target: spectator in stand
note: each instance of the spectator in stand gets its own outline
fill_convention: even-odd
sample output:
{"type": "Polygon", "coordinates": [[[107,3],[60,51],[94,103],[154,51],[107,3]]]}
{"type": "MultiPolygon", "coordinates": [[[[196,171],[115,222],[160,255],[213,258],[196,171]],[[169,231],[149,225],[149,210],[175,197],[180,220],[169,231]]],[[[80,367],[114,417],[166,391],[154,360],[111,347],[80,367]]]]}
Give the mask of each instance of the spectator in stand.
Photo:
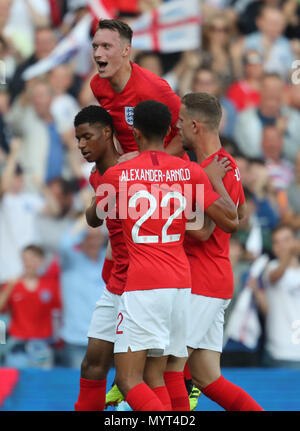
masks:
{"type": "Polygon", "coordinates": [[[238,21],[238,26],[241,33],[246,34],[252,33],[257,31],[257,25],[256,21],[260,11],[263,6],[269,5],[281,8],[286,20],[287,26],[285,34],[289,39],[299,38],[299,28],[300,6],[298,0],[255,0],[257,1],[249,0],[241,0],[241,2],[247,3],[245,8],[241,12],[238,21]]]}
{"type": "Polygon", "coordinates": [[[228,321],[228,319],[235,304],[239,294],[244,286],[245,280],[250,267],[250,263],[247,259],[247,254],[242,244],[234,234],[230,239],[229,257],[233,272],[234,282],[234,288],[233,297],[229,305],[225,311],[225,328],[228,321]]]}
{"type": "Polygon", "coordinates": [[[85,216],[82,216],[62,237],[59,250],[62,271],[61,276],[63,306],[64,310],[61,336],[65,343],[63,360],[65,366],[79,368],[86,351],[87,341],[87,334],[90,323],[91,315],[105,285],[101,277],[101,271],[105,257],[105,237],[101,228],[90,228],[86,225],[85,216]]]}
{"type": "Polygon", "coordinates": [[[6,83],[10,83],[13,76],[15,72],[17,65],[22,59],[20,54],[9,39],[4,37],[0,30],[0,60],[4,62],[5,66],[5,71],[2,70],[2,67],[0,70],[1,84],[4,79],[6,83]],[[6,74],[3,77],[3,71],[6,74]]]}
{"type": "Polygon", "coordinates": [[[264,273],[264,290],[259,289],[258,284],[255,279],[251,279],[251,284],[257,303],[266,316],[265,333],[265,350],[263,362],[265,366],[272,367],[295,368],[300,369],[299,319],[300,301],[300,266],[299,262],[300,248],[300,244],[291,228],[283,225],[273,231],[272,238],[272,250],[275,256],[275,260],[272,260],[267,266],[264,273]]]}
{"type": "Polygon", "coordinates": [[[258,105],[260,100],[260,87],[261,79],[263,75],[263,61],[261,56],[258,52],[254,50],[250,50],[245,54],[243,58],[244,72],[244,78],[234,83],[229,87],[226,95],[231,101],[235,106],[235,108],[239,111],[249,108],[251,108],[258,105]]]}
{"type": "Polygon", "coordinates": [[[263,130],[262,143],[263,158],[266,166],[271,184],[277,192],[278,191],[287,188],[293,180],[294,175],[293,168],[293,164],[289,161],[282,157],[283,144],[283,140],[281,132],[276,127],[272,126],[265,126],[263,130]]]}
{"type": "Polygon", "coordinates": [[[300,137],[300,114],[295,110],[283,105],[284,83],[280,76],[276,74],[264,74],[261,85],[261,100],[257,108],[247,109],[238,114],[234,135],[235,140],[239,149],[245,156],[255,158],[261,158],[263,154],[261,145],[263,129],[266,126],[276,126],[283,133],[283,154],[288,160],[293,161],[300,146],[299,135],[300,137]]]}
{"type": "Polygon", "coordinates": [[[11,38],[14,44],[22,54],[23,57],[25,58],[31,55],[33,51],[34,41],[34,36],[35,28],[39,26],[50,26],[50,13],[48,0],[5,0],[1,3],[10,3],[9,15],[6,21],[5,26],[3,31],[5,36],[11,38]]]}
{"type": "Polygon", "coordinates": [[[276,195],[271,187],[267,169],[264,163],[261,159],[253,159],[248,161],[242,157],[238,156],[236,158],[241,174],[242,183],[244,187],[248,210],[245,218],[240,223],[240,227],[236,235],[244,246],[248,256],[247,259],[252,260],[260,255],[264,251],[271,251],[271,232],[278,224],[280,220],[280,213],[278,200],[276,195]]]}
{"type": "Polygon", "coordinates": [[[288,187],[286,191],[287,195],[287,210],[283,217],[283,222],[292,228],[300,233],[300,198],[299,200],[300,192],[300,150],[297,154],[295,161],[295,179],[293,183],[288,187]]]}
{"type": "Polygon", "coordinates": [[[207,69],[203,67],[199,67],[195,72],[194,77],[192,83],[192,92],[205,92],[213,95],[219,98],[220,103],[222,108],[222,118],[220,126],[220,132],[221,136],[226,137],[232,137],[236,121],[237,115],[235,107],[232,103],[227,97],[222,94],[222,89],[221,82],[218,76],[215,72],[210,69],[207,69]]]}
{"type": "Polygon", "coordinates": [[[48,258],[50,260],[55,256],[60,244],[61,238],[65,231],[69,229],[74,223],[80,212],[82,212],[83,206],[80,196],[77,195],[78,189],[77,181],[62,179],[64,178],[55,178],[47,185],[46,189],[55,203],[57,210],[56,214],[44,214],[39,217],[36,223],[36,227],[41,243],[44,247],[48,258]]]}
{"type": "Polygon", "coordinates": [[[263,247],[263,233],[257,216],[257,212],[258,208],[257,201],[255,195],[251,191],[246,188],[244,188],[245,195],[247,204],[247,211],[244,218],[240,222],[239,230],[235,233],[235,237],[242,246],[244,250],[244,254],[243,256],[246,262],[252,262],[262,253],[263,247]]]}
{"type": "Polygon", "coordinates": [[[37,228],[37,220],[42,214],[55,215],[56,211],[55,203],[45,189],[41,194],[33,193],[29,193],[24,190],[24,178],[23,171],[17,163],[17,157],[19,149],[22,144],[18,139],[12,139],[10,147],[10,151],[0,181],[0,235],[1,239],[0,246],[0,283],[19,276],[22,272],[21,250],[30,243],[39,243],[39,234],[37,228]]]}
{"type": "Polygon", "coordinates": [[[288,76],[292,63],[295,59],[290,42],[283,34],[286,26],[284,14],[281,9],[270,5],[266,5],[260,10],[257,22],[258,31],[247,36],[244,41],[244,50],[248,51],[248,50],[253,49],[259,52],[263,56],[264,62],[264,69],[266,72],[279,73],[284,79],[288,76]]]}
{"type": "Polygon", "coordinates": [[[6,366],[19,368],[28,367],[37,367],[48,368],[53,365],[53,353],[50,344],[54,334],[52,318],[53,318],[53,311],[61,308],[59,286],[58,281],[52,278],[47,278],[40,275],[44,262],[44,253],[42,248],[34,245],[29,245],[23,250],[22,257],[24,269],[22,276],[18,279],[8,281],[3,287],[0,294],[0,312],[8,310],[11,316],[10,326],[8,331],[10,336],[7,346],[6,366]]]}
{"type": "Polygon", "coordinates": [[[147,52],[141,52],[136,55],[135,59],[135,63],[161,77],[167,81],[172,89],[177,93],[182,96],[186,93],[194,74],[195,70],[199,67],[200,59],[198,53],[191,51],[187,51],[181,54],[180,58],[176,65],[168,72],[164,74],[161,58],[158,53],[149,51],[147,52]]]}
{"type": "Polygon", "coordinates": [[[265,162],[259,159],[249,159],[249,166],[248,181],[247,185],[250,191],[254,194],[256,201],[258,205],[258,217],[261,217],[261,223],[262,227],[272,230],[277,226],[279,222],[278,213],[278,204],[276,199],[276,195],[274,195],[274,189],[270,185],[270,180],[265,162]],[[269,215],[264,214],[265,208],[269,215]]]}
{"type": "Polygon", "coordinates": [[[74,74],[71,64],[62,64],[53,69],[49,73],[49,83],[54,93],[51,104],[50,110],[59,132],[63,136],[70,133],[71,129],[73,132],[73,120],[80,108],[76,99],[67,92],[72,84],[74,74]]]}
{"type": "Polygon", "coordinates": [[[47,57],[50,53],[56,46],[56,39],[54,31],[49,27],[37,27],[35,30],[35,34],[34,53],[22,63],[18,66],[12,79],[9,85],[9,90],[11,98],[12,103],[18,95],[20,95],[23,90],[25,85],[24,81],[22,77],[23,72],[30,66],[34,64],[38,61],[47,57]]]}
{"type": "Polygon", "coordinates": [[[53,91],[47,81],[41,79],[28,82],[26,90],[18,100],[14,104],[7,118],[8,123],[13,133],[21,137],[23,142],[22,146],[20,150],[19,159],[21,165],[24,170],[26,178],[26,186],[29,190],[36,188],[32,178],[37,178],[39,181],[47,183],[53,179],[62,176],[63,169],[65,165],[65,148],[61,137],[58,131],[58,127],[53,118],[51,111],[51,105],[53,98],[53,91]]]}
{"type": "Polygon", "coordinates": [[[214,12],[203,24],[203,32],[201,58],[201,66],[211,69],[220,76],[223,88],[223,91],[227,89],[228,85],[235,81],[235,58],[231,48],[231,30],[230,23],[226,15],[222,12],[214,12]]]}

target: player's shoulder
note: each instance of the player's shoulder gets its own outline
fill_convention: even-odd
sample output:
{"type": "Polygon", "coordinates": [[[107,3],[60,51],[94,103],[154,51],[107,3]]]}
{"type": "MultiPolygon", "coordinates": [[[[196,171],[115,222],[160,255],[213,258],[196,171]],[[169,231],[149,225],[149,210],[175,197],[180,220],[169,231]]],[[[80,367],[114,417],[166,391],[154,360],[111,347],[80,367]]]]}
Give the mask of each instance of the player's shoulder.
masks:
{"type": "Polygon", "coordinates": [[[92,89],[100,85],[98,84],[102,81],[100,81],[101,79],[99,75],[97,74],[95,74],[92,78],[90,82],[90,85],[92,89]]]}
{"type": "Polygon", "coordinates": [[[184,161],[189,169],[193,172],[198,173],[205,173],[204,169],[203,168],[199,163],[189,160],[184,160],[184,161]]]}
{"type": "Polygon", "coordinates": [[[184,168],[186,168],[190,166],[191,162],[189,158],[181,157],[169,154],[164,151],[162,151],[157,154],[159,154],[160,162],[168,167],[171,167],[175,169],[184,168]]]}
{"type": "Polygon", "coordinates": [[[101,175],[97,169],[96,165],[94,165],[91,170],[89,178],[89,182],[91,186],[95,189],[100,181],[101,181],[101,175]]]}
{"type": "Polygon", "coordinates": [[[237,167],[237,164],[233,156],[222,147],[218,152],[218,155],[221,157],[227,157],[231,163],[230,164],[231,166],[236,167],[237,167]]]}
{"type": "Polygon", "coordinates": [[[160,94],[153,94],[153,90],[158,89],[161,91],[173,91],[167,82],[167,81],[148,70],[143,68],[136,63],[132,63],[132,67],[134,75],[134,80],[136,87],[137,93],[148,93],[151,98],[160,94]]]}

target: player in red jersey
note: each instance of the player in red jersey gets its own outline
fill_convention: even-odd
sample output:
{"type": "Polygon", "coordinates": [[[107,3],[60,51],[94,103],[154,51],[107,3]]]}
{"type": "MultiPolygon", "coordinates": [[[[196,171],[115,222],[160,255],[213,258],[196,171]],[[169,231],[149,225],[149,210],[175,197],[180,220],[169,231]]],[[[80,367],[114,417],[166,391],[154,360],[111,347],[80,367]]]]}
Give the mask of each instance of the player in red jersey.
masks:
{"type": "MultiPolygon", "coordinates": [[[[103,294],[97,304],[92,317],[88,335],[89,339],[86,354],[81,367],[80,390],[78,400],[75,405],[75,410],[103,410],[105,405],[106,377],[113,360],[113,346],[115,339],[115,329],[120,296],[124,289],[128,264],[128,252],[123,238],[121,222],[116,219],[107,219],[107,225],[111,247],[112,258],[114,263],[103,294]]],[[[101,177],[107,169],[117,163],[119,156],[113,142],[113,129],[112,118],[101,106],[89,106],[80,111],[75,118],[74,122],[78,147],[85,159],[89,162],[96,162],[90,177],[90,182],[96,192],[98,184],[101,180],[101,177]]],[[[101,223],[96,215],[96,195],[86,213],[87,222],[91,227],[98,227],[101,223]]]]}
{"type": "MultiPolygon", "coordinates": [[[[188,362],[192,378],[197,387],[207,396],[227,410],[263,410],[260,406],[242,389],[228,381],[221,375],[220,362],[223,340],[223,334],[224,312],[229,303],[233,293],[233,276],[229,256],[229,242],[230,234],[225,232],[217,226],[210,226],[210,232],[214,229],[208,240],[200,243],[196,240],[188,237],[185,238],[184,246],[191,266],[192,288],[188,342],[189,356],[188,362]]],[[[245,199],[239,171],[235,161],[221,146],[218,130],[222,114],[220,104],[215,97],[205,93],[190,93],[183,97],[180,112],[179,127],[184,147],[195,151],[198,163],[208,171],[211,162],[217,156],[218,158],[226,156],[230,160],[232,169],[226,173],[223,182],[232,200],[236,206],[240,218],[242,218],[245,210],[245,199]]]]}
{"type": "Polygon", "coordinates": [[[175,94],[166,81],[149,71],[130,61],[132,30],[126,23],[118,20],[106,20],[99,20],[99,26],[93,38],[93,54],[97,67],[98,73],[91,79],[91,88],[100,105],[106,109],[112,116],[117,139],[125,153],[138,150],[133,134],[133,110],[138,103],[145,100],[154,99],[166,104],[169,108],[172,114],[171,131],[165,141],[168,153],[179,155],[184,154],[176,126],[180,105],[180,98],[175,94]]]}
{"type": "MultiPolygon", "coordinates": [[[[117,200],[117,209],[122,222],[123,231],[129,254],[129,265],[124,293],[122,294],[117,325],[115,347],[116,383],[133,410],[164,410],[161,393],[165,385],[163,372],[169,355],[180,358],[186,357],[186,325],[190,286],[190,271],[188,261],[183,248],[183,241],[188,215],[184,212],[196,199],[195,192],[197,183],[204,186],[204,200],[202,209],[219,225],[227,231],[235,231],[238,222],[236,210],[223,185],[221,178],[214,180],[214,190],[205,172],[198,165],[167,154],[163,148],[163,142],[171,123],[171,115],[167,106],[156,101],[149,100],[138,104],[134,111],[134,135],[141,154],[133,159],[108,169],[102,177],[102,185],[97,189],[98,215],[103,220],[108,212],[111,218],[115,208],[112,204],[117,200]],[[156,367],[152,367],[153,374],[151,380],[156,383],[150,387],[144,382],[143,377],[147,355],[156,361],[156,367]],[[117,194],[109,196],[113,186],[117,194]]],[[[183,367],[179,371],[184,386],[183,367]]]]}

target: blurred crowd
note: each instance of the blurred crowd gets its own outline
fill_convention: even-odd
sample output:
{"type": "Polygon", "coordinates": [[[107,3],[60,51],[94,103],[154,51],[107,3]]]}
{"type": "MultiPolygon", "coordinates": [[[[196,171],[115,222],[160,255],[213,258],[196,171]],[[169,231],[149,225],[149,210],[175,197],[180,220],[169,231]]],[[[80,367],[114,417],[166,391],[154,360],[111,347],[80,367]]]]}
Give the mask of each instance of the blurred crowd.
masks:
{"type": "MultiPolygon", "coordinates": [[[[55,365],[79,367],[87,344],[86,334],[92,312],[104,286],[101,274],[107,240],[106,228],[91,229],[85,224],[84,211],[92,195],[88,180],[91,167],[80,155],[74,137],[73,118],[80,109],[96,102],[88,84],[95,71],[92,61],[90,44],[66,62],[35,78],[25,81],[22,72],[47,56],[87,12],[87,0],[0,0],[0,65],[5,64],[5,78],[0,85],[0,285],[0,320],[6,322],[8,330],[6,344],[0,344],[0,364],[21,367],[27,366],[48,367],[55,365]]],[[[300,84],[297,61],[300,57],[300,1],[294,0],[201,0],[201,47],[197,50],[167,54],[133,51],[132,60],[167,80],[174,91],[181,96],[191,91],[211,93],[219,98],[223,111],[220,134],[224,148],[236,158],[249,209],[239,231],[231,237],[230,255],[235,279],[234,297],[227,313],[223,362],[227,366],[300,366],[300,161],[300,84]]],[[[114,13],[129,23],[141,14],[161,5],[163,0],[113,0],[114,13]]]]}

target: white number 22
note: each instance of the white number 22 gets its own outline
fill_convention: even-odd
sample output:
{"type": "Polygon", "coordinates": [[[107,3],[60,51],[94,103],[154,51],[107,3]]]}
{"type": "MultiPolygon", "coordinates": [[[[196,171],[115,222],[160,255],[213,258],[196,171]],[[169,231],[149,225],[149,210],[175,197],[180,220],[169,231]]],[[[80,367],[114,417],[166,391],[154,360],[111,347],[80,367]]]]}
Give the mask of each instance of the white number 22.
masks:
{"type": "MultiPolygon", "coordinates": [[[[151,217],[155,211],[157,207],[157,201],[155,197],[147,191],[143,190],[136,193],[130,198],[129,203],[129,207],[136,207],[137,200],[141,198],[146,198],[149,202],[149,208],[146,212],[141,218],[137,220],[132,229],[132,240],[136,243],[159,243],[159,236],[155,235],[151,235],[139,236],[139,230],[143,223],[151,217]]],[[[168,192],[162,199],[160,205],[162,208],[167,207],[168,203],[171,198],[178,199],[180,203],[180,205],[176,210],[167,220],[162,229],[162,243],[166,243],[180,241],[180,234],[167,235],[167,231],[174,219],[180,215],[184,211],[186,207],[186,199],[181,193],[174,191],[176,192],[168,192]]]]}

